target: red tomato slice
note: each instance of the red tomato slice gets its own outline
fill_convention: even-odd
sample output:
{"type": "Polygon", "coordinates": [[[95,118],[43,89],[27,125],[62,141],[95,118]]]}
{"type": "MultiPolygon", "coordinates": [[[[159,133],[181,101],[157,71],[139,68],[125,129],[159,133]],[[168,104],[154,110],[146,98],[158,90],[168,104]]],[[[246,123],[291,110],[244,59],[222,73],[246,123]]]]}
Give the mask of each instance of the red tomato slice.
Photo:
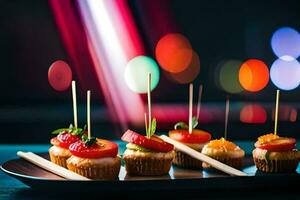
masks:
{"type": "Polygon", "coordinates": [[[288,151],[294,149],[296,144],[296,140],[293,138],[288,138],[280,137],[278,138],[273,140],[267,143],[263,144],[262,144],[258,142],[255,143],[255,147],[266,150],[275,151],[288,151]]]}
{"type": "Polygon", "coordinates": [[[151,139],[148,139],[148,138],[133,131],[129,130],[127,130],[123,135],[121,139],[122,140],[126,142],[135,144],[145,148],[153,150],[159,152],[168,152],[173,150],[174,148],[174,146],[173,145],[163,141],[163,140],[156,136],[152,136],[151,139]]]}
{"type": "Polygon", "coordinates": [[[57,135],[57,137],[51,139],[51,144],[57,146],[67,149],[68,149],[71,144],[76,142],[80,140],[81,139],[77,136],[71,134],[67,132],[57,135]]]}
{"type": "Polygon", "coordinates": [[[180,142],[187,143],[203,143],[208,142],[211,138],[211,134],[205,131],[197,129],[193,129],[192,133],[191,134],[185,129],[181,129],[177,130],[173,130],[169,131],[169,137],[180,142]]]}
{"type": "Polygon", "coordinates": [[[78,141],[70,145],[69,148],[70,152],[75,156],[83,158],[97,158],[112,157],[116,157],[118,153],[118,146],[116,143],[105,140],[99,139],[97,139],[97,141],[94,145],[90,146],[86,146],[82,140],[78,141]]]}
{"type": "Polygon", "coordinates": [[[60,91],[64,91],[69,88],[70,85],[72,80],[72,72],[69,66],[66,62],[59,60],[57,61],[55,61],[50,67],[48,71],[48,80],[50,84],[55,90],[60,91]]]}

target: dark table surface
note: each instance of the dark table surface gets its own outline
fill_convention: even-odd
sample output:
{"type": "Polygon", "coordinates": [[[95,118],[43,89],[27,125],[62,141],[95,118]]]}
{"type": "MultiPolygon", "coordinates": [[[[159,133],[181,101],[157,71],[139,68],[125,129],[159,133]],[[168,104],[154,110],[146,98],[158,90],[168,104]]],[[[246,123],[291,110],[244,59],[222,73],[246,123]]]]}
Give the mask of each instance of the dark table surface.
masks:
{"type": "MultiPolygon", "coordinates": [[[[152,199],[160,197],[165,200],[170,197],[174,198],[191,199],[255,199],[273,199],[300,199],[300,194],[299,190],[291,188],[279,190],[252,190],[250,189],[246,191],[209,191],[199,194],[187,193],[185,194],[174,191],[167,194],[154,194],[150,192],[147,195],[143,194],[99,194],[88,191],[75,192],[71,194],[63,193],[65,194],[56,194],[54,190],[52,194],[34,190],[15,179],[7,175],[0,171],[0,200],[5,199],[76,199],[87,199],[91,197],[98,197],[98,199],[123,197],[122,199],[132,198],[137,199],[152,199]]],[[[0,162],[1,164],[10,159],[17,158],[16,153],[18,151],[31,151],[36,153],[43,152],[47,152],[49,145],[0,145],[0,162]]],[[[238,142],[236,143],[244,149],[248,155],[250,153],[254,142],[238,142]]],[[[118,141],[120,148],[120,152],[124,150],[125,144],[118,141]]]]}

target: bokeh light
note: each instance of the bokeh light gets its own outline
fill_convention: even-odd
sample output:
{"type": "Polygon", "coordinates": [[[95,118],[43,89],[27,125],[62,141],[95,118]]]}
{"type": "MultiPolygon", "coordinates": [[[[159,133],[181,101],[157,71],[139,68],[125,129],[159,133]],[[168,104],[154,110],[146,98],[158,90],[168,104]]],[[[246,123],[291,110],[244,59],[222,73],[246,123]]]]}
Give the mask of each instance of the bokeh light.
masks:
{"type": "Polygon", "coordinates": [[[200,61],[199,57],[196,52],[193,51],[193,56],[191,64],[183,71],[179,73],[171,73],[169,74],[172,79],[173,80],[178,83],[183,84],[189,83],[194,81],[196,79],[200,72],[200,61]]]}
{"type": "Polygon", "coordinates": [[[249,59],[243,63],[239,71],[239,81],[242,87],[246,90],[252,92],[256,92],[262,90],[268,84],[269,80],[269,71],[267,66],[263,61],[256,59],[249,59]]]}
{"type": "Polygon", "coordinates": [[[272,65],[270,71],[270,76],[272,81],[274,85],[280,89],[285,90],[292,90],[296,88],[300,83],[300,65],[298,61],[294,60],[288,61],[280,59],[277,59],[272,65]]]}
{"type": "Polygon", "coordinates": [[[145,56],[137,56],[129,61],[126,67],[124,77],[125,77],[125,81],[130,89],[135,92],[140,93],[146,93],[147,91],[147,81],[148,73],[151,73],[151,90],[153,90],[158,84],[160,78],[160,74],[158,65],[157,64],[152,58],[145,56]]]}
{"type": "Polygon", "coordinates": [[[290,27],[282,27],[274,32],[274,33],[271,40],[271,46],[274,53],[280,58],[284,60],[292,60],[298,58],[300,54],[300,36],[298,32],[294,29],[290,27]]]}
{"type": "Polygon", "coordinates": [[[218,65],[216,69],[216,74],[217,84],[224,90],[229,93],[239,93],[243,91],[243,89],[240,84],[239,81],[238,76],[240,67],[242,63],[241,61],[237,60],[226,60],[228,61],[224,61],[219,64],[218,65]]]}
{"type": "Polygon", "coordinates": [[[267,119],[267,113],[265,109],[265,108],[258,104],[248,104],[241,109],[240,114],[240,121],[244,123],[256,124],[265,123],[267,119]]]}
{"type": "MultiPolygon", "coordinates": [[[[284,104],[282,105],[280,105],[279,108],[278,120],[282,121],[286,121],[295,122],[297,119],[297,109],[294,107],[290,105],[284,104]]],[[[273,108],[272,111],[272,120],[274,121],[275,112],[275,108],[273,108]]]]}
{"type": "Polygon", "coordinates": [[[48,71],[48,80],[50,84],[55,90],[59,91],[63,91],[67,90],[70,86],[72,79],[72,72],[68,64],[65,62],[61,60],[58,60],[51,64],[51,65],[48,71]]]}
{"type": "Polygon", "coordinates": [[[156,59],[161,67],[165,70],[172,73],[178,73],[183,71],[191,64],[193,56],[193,51],[190,43],[186,37],[178,33],[172,33],[166,35],[160,39],[156,46],[155,52],[156,58],[156,59]]]}

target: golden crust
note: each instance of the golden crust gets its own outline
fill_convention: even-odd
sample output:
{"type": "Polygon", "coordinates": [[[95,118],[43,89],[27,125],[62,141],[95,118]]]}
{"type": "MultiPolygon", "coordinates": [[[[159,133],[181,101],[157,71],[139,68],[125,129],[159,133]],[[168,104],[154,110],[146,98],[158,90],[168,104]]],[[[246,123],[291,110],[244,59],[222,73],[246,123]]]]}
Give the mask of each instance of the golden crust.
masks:
{"type": "Polygon", "coordinates": [[[49,153],[51,162],[52,162],[56,164],[65,168],[67,168],[67,159],[71,157],[72,155],[68,149],[64,149],[56,146],[53,146],[49,148],[49,153]]]}
{"type": "Polygon", "coordinates": [[[127,149],[124,153],[123,158],[125,162],[126,172],[130,175],[152,176],[154,176],[168,174],[168,173],[170,169],[172,161],[174,157],[174,151],[166,152],[168,153],[158,152],[144,152],[131,150],[127,149]]]}
{"type": "Polygon", "coordinates": [[[201,169],[202,167],[202,161],[201,161],[190,156],[182,152],[175,149],[175,156],[173,160],[173,164],[177,165],[178,166],[183,168],[196,169],[201,169]]]}
{"type": "Polygon", "coordinates": [[[252,153],[253,153],[253,157],[259,159],[265,159],[266,157],[267,152],[268,154],[268,159],[271,160],[300,160],[300,153],[298,150],[294,149],[294,150],[278,152],[265,150],[257,148],[255,148],[252,153]]]}

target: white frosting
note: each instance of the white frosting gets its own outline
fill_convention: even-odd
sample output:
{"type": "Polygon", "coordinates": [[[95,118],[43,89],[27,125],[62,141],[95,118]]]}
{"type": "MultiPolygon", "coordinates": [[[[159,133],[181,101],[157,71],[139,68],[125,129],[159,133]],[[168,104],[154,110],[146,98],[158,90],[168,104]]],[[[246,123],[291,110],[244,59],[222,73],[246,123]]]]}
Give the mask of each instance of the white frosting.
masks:
{"type": "Polygon", "coordinates": [[[205,145],[202,150],[202,153],[209,156],[221,156],[233,158],[238,158],[243,157],[245,156],[245,152],[241,149],[239,147],[234,150],[229,150],[225,151],[222,149],[220,149],[208,147],[208,145],[205,145]]]}
{"type": "Polygon", "coordinates": [[[55,146],[53,146],[49,149],[49,153],[50,153],[55,156],[67,157],[71,157],[72,156],[71,152],[67,149],[55,146]]]}
{"type": "Polygon", "coordinates": [[[123,155],[124,158],[128,157],[151,157],[159,159],[171,159],[175,156],[174,151],[166,152],[147,152],[139,151],[128,149],[126,149],[123,155]]]}
{"type": "Polygon", "coordinates": [[[105,165],[113,165],[117,162],[120,162],[120,158],[118,156],[114,157],[108,157],[92,159],[93,158],[82,158],[72,155],[67,161],[68,165],[69,163],[78,166],[85,166],[100,165],[98,164],[105,165]]]}

